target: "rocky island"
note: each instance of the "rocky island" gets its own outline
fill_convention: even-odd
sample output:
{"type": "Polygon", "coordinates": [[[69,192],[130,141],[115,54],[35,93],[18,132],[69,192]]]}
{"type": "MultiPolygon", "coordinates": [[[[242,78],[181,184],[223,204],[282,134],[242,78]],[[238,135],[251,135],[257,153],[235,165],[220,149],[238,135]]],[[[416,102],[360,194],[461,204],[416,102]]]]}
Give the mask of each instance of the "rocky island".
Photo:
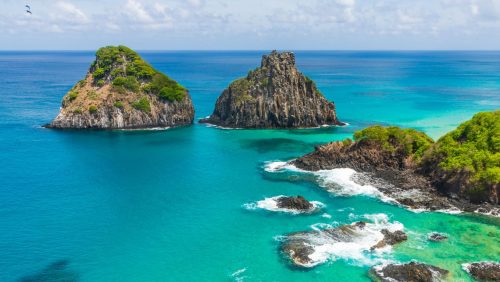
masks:
{"type": "Polygon", "coordinates": [[[379,181],[375,186],[384,194],[400,204],[413,209],[441,210],[446,209],[458,209],[471,212],[479,212],[499,215],[500,173],[500,111],[479,113],[456,129],[442,137],[436,142],[423,133],[412,129],[403,129],[396,127],[373,126],[354,133],[354,141],[349,139],[320,146],[311,153],[292,161],[292,164],[301,169],[312,171],[339,168],[350,168],[362,173],[355,181],[371,183],[379,181]]]}
{"type": "Polygon", "coordinates": [[[261,66],[249,72],[247,76],[234,81],[223,92],[217,100],[214,111],[208,118],[199,121],[230,128],[299,128],[316,127],[324,125],[343,125],[337,118],[334,102],[328,102],[318,89],[313,81],[298,71],[295,62],[295,57],[292,52],[273,52],[262,57],[261,66]]]}
{"type": "Polygon", "coordinates": [[[125,46],[107,46],[99,49],[96,53],[96,59],[91,65],[86,77],[77,83],[63,98],[61,110],[55,119],[45,127],[63,129],[126,129],[181,126],[192,124],[194,117],[194,110],[191,99],[186,89],[178,83],[155,69],[141,58],[136,52],[125,46]]]}

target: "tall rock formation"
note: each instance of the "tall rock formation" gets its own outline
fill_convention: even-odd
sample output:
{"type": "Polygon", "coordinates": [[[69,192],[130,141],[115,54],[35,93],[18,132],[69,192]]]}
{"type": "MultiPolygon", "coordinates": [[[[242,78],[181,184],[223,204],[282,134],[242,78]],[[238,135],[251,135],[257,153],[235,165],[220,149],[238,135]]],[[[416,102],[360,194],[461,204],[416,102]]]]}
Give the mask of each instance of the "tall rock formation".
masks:
{"type": "Polygon", "coordinates": [[[229,85],[217,100],[213,114],[200,122],[213,124],[225,127],[236,128],[290,128],[315,127],[323,125],[341,125],[337,118],[334,103],[327,101],[317,88],[313,81],[298,71],[296,67],[294,54],[290,52],[281,53],[274,51],[268,55],[264,55],[260,67],[248,73],[247,77],[236,80],[229,85]]]}

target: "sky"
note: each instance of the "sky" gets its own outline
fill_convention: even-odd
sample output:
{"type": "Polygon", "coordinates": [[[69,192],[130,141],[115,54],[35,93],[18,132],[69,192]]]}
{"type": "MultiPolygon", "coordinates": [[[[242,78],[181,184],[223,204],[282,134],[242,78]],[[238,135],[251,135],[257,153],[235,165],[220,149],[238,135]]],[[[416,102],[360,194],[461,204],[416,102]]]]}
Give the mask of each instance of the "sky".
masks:
{"type": "Polygon", "coordinates": [[[249,1],[235,0],[25,0],[0,0],[0,50],[94,50],[102,46],[123,44],[138,50],[263,50],[278,49],[301,50],[500,50],[500,0],[255,0],[249,1]],[[32,14],[25,12],[25,4],[30,5],[32,14]]]}

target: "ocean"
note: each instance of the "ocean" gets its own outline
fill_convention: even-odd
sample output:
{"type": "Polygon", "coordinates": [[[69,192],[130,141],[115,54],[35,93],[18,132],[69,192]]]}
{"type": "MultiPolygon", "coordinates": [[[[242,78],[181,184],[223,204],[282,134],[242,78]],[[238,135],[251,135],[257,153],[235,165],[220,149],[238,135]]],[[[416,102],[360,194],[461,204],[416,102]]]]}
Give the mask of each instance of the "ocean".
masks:
{"type": "Polygon", "coordinates": [[[296,61],[300,70],[315,81],[322,93],[336,104],[338,117],[349,126],[290,130],[229,130],[212,127],[195,122],[211,113],[216,99],[228,84],[259,65],[263,51],[139,51],[143,58],[190,90],[196,112],[193,126],[164,130],[108,131],[60,131],[41,128],[58,114],[62,96],[84,76],[94,57],[94,52],[65,52],[59,51],[25,52],[0,52],[0,281],[369,281],[368,268],[379,263],[418,261],[432,264],[450,270],[449,281],[471,281],[461,264],[481,260],[500,261],[500,219],[486,216],[437,212],[413,212],[380,200],[371,189],[361,192],[349,178],[349,170],[340,170],[324,175],[306,176],[291,172],[275,172],[272,166],[312,151],[317,144],[351,137],[354,131],[373,124],[394,125],[419,129],[436,139],[476,113],[500,108],[500,52],[402,52],[296,51],[296,61]],[[341,251],[333,251],[325,258],[325,263],[309,269],[294,269],[279,253],[280,238],[287,233],[349,224],[364,219],[379,225],[400,225],[408,235],[408,241],[382,253],[372,253],[355,244],[341,251]],[[271,198],[279,195],[300,195],[324,205],[319,213],[299,215],[272,211],[271,198]],[[446,233],[450,239],[440,243],[428,242],[427,235],[431,232],[446,233]],[[323,188],[328,183],[338,183],[333,191],[323,188]]]}

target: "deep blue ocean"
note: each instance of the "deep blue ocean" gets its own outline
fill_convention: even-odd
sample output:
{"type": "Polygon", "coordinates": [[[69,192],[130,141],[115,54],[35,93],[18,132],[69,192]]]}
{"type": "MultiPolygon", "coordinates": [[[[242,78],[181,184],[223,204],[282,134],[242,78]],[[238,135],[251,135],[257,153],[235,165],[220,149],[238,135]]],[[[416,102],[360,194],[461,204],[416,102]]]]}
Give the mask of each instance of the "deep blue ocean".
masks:
{"type": "MultiPolygon", "coordinates": [[[[193,281],[368,281],[367,269],[383,260],[405,262],[414,260],[433,264],[450,270],[450,281],[469,281],[468,275],[461,268],[462,263],[479,260],[500,260],[500,220],[484,216],[424,212],[416,213],[381,201],[369,195],[349,195],[329,192],[320,186],[327,180],[268,172],[264,168],[268,162],[288,160],[313,150],[315,145],[352,136],[354,131],[372,124],[396,125],[421,129],[436,139],[477,113],[500,108],[500,52],[318,52],[298,51],[295,56],[299,69],[315,81],[324,95],[335,102],[340,120],[348,122],[350,126],[292,130],[224,130],[196,123],[192,126],[158,131],[60,131],[41,128],[57,115],[63,95],[83,77],[94,58],[94,52],[0,52],[0,281],[193,281]],[[357,220],[374,218],[402,224],[409,237],[408,241],[373,259],[371,254],[349,251],[342,255],[332,255],[325,264],[306,270],[292,268],[279,254],[279,238],[286,233],[351,223],[357,220]],[[255,208],[255,202],[278,195],[301,195],[326,205],[320,213],[309,215],[294,215],[255,208]],[[441,243],[427,242],[426,235],[433,230],[449,234],[449,239],[441,243]]],[[[172,77],[190,90],[198,119],[211,114],[216,99],[228,84],[259,65],[263,51],[213,52],[160,52],[144,51],[139,53],[156,68],[172,77]]]]}

